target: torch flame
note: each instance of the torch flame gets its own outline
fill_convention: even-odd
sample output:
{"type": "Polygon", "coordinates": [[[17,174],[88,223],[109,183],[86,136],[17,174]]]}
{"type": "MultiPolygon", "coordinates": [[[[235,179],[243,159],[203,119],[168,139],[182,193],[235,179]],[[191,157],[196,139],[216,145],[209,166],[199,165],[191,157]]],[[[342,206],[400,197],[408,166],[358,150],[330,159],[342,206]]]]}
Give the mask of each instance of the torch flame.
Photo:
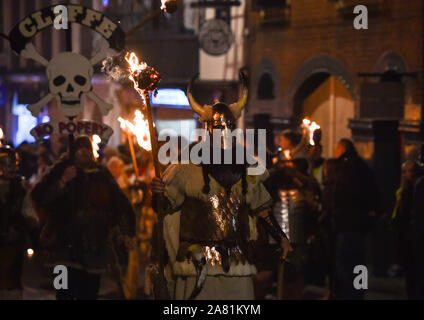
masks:
{"type": "Polygon", "coordinates": [[[304,118],[306,119],[303,119],[303,123],[305,126],[309,126],[311,122],[308,118],[304,118]]]}
{"type": "Polygon", "coordinates": [[[134,52],[128,52],[125,57],[125,59],[130,66],[131,75],[130,73],[129,78],[132,82],[133,82],[135,90],[137,91],[145,103],[144,98],[144,90],[140,89],[138,83],[135,79],[135,76],[141,71],[147,68],[147,64],[144,62],[140,63],[138,58],[134,52]]]}
{"type": "Polygon", "coordinates": [[[125,131],[129,131],[137,137],[137,142],[139,146],[147,151],[151,151],[152,149],[150,141],[150,136],[149,125],[148,120],[144,118],[144,117],[140,110],[135,110],[134,123],[120,117],[118,119],[121,125],[121,129],[125,131]]]}
{"type": "Polygon", "coordinates": [[[5,138],[4,137],[4,134],[2,128],[0,128],[0,148],[2,145],[1,139],[5,138]]]}
{"type": "Polygon", "coordinates": [[[305,118],[304,120],[303,118],[303,124],[305,125],[309,132],[309,142],[311,146],[315,145],[315,142],[313,138],[315,130],[321,129],[320,128],[320,126],[314,121],[308,120],[310,119],[305,118]]]}
{"type": "Polygon", "coordinates": [[[160,10],[167,13],[172,13],[176,11],[177,9],[177,0],[161,0],[161,6],[160,10]]]}
{"type": "Polygon", "coordinates": [[[99,152],[98,154],[99,146],[100,141],[101,143],[101,138],[97,135],[93,135],[92,138],[92,143],[93,155],[97,160],[99,157],[99,152]]]}

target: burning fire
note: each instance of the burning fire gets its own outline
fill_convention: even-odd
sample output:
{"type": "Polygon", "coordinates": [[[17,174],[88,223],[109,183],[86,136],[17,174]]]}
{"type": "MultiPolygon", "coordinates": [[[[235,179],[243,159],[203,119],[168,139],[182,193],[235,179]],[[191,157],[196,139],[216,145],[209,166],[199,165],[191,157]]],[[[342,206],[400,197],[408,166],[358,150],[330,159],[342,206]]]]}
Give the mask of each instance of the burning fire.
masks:
{"type": "Polygon", "coordinates": [[[97,160],[99,157],[99,152],[98,154],[99,148],[99,143],[101,142],[101,138],[97,135],[93,135],[92,138],[92,143],[93,155],[97,160]]]}
{"type": "Polygon", "coordinates": [[[27,251],[27,256],[28,258],[32,258],[34,254],[34,250],[32,248],[28,248],[27,251]]]}
{"type": "Polygon", "coordinates": [[[309,134],[310,139],[309,140],[310,145],[315,145],[314,138],[313,140],[315,130],[320,129],[320,126],[314,121],[308,120],[310,119],[305,118],[304,120],[303,118],[303,124],[308,128],[309,134]]]}
{"type": "Polygon", "coordinates": [[[140,62],[136,54],[132,52],[128,52],[125,57],[125,61],[126,60],[130,67],[130,74],[128,77],[133,83],[136,90],[143,100],[143,103],[146,104],[146,93],[148,93],[156,90],[158,84],[161,80],[159,73],[153,68],[149,66],[144,62],[140,62]]]}
{"type": "Polygon", "coordinates": [[[1,139],[5,138],[4,137],[4,134],[2,128],[0,128],[0,148],[2,145],[1,139]]]}
{"type": "Polygon", "coordinates": [[[140,147],[148,151],[152,150],[150,141],[150,137],[149,124],[147,119],[143,115],[140,110],[135,110],[134,123],[131,122],[120,117],[118,119],[121,125],[121,129],[128,132],[129,131],[137,137],[137,141],[140,147]]]}
{"type": "Polygon", "coordinates": [[[135,77],[141,72],[147,68],[147,64],[144,62],[140,63],[138,58],[134,52],[128,52],[125,57],[125,59],[128,63],[130,66],[130,70],[131,74],[129,75],[129,79],[133,82],[135,90],[137,91],[144,101],[144,90],[139,87],[138,81],[135,80],[135,77]]]}
{"type": "Polygon", "coordinates": [[[161,10],[168,13],[172,13],[176,11],[177,9],[177,1],[175,0],[161,0],[161,10]]]}

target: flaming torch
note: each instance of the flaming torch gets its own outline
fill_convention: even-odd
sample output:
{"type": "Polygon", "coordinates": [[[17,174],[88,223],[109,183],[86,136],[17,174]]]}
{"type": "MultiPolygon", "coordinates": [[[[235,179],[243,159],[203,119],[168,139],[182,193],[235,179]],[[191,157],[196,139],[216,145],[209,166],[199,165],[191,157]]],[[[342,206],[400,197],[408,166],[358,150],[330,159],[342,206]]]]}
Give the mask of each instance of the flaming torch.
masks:
{"type": "MultiPolygon", "coordinates": [[[[127,53],[125,59],[128,63],[130,73],[128,77],[134,84],[134,88],[139,94],[143,101],[146,108],[145,113],[147,116],[147,122],[141,116],[141,111],[136,112],[135,127],[139,126],[141,134],[137,136],[137,140],[140,145],[144,144],[146,149],[152,151],[155,174],[157,178],[161,177],[158,156],[158,149],[152,114],[149,94],[156,90],[161,78],[158,72],[149,66],[144,62],[140,62],[137,56],[133,53],[127,53]],[[147,136],[147,132],[146,127],[148,124],[150,143],[149,147],[145,144],[147,136]]],[[[149,280],[152,278],[154,285],[155,298],[168,299],[170,294],[167,289],[166,280],[163,271],[163,252],[164,248],[163,233],[163,211],[161,207],[162,200],[159,196],[157,209],[158,219],[157,237],[158,247],[158,265],[148,267],[150,277],[146,277],[146,287],[150,288],[149,280]]],[[[120,121],[130,128],[132,127],[128,122],[120,121]]],[[[149,293],[149,288],[145,291],[149,293]]]]}
{"type": "MultiPolygon", "coordinates": [[[[133,83],[135,89],[143,100],[146,107],[147,122],[149,127],[150,147],[144,149],[148,150],[152,150],[156,177],[160,177],[160,170],[158,156],[157,144],[154,126],[151,109],[149,93],[156,90],[161,78],[158,72],[144,62],[140,62],[135,53],[127,53],[125,58],[130,67],[130,73],[129,78],[133,83]]],[[[138,142],[143,148],[144,140],[138,138],[138,142]]],[[[140,117],[142,113],[139,113],[138,119],[138,123],[142,124],[143,122],[140,117]]],[[[144,129],[142,132],[146,132],[144,129]]]]}
{"type": "Polygon", "coordinates": [[[316,123],[307,118],[303,118],[301,127],[302,129],[302,136],[301,140],[298,145],[291,150],[285,150],[284,155],[286,159],[292,159],[297,153],[310,145],[312,146],[319,145],[321,140],[321,131],[320,126],[316,123]]]}
{"type": "Polygon", "coordinates": [[[144,20],[127,32],[126,31],[126,36],[130,36],[147,23],[152,20],[153,20],[161,14],[164,13],[174,13],[177,9],[178,5],[177,4],[177,0],[161,0],[161,8],[149,16],[144,19],[144,20]]]}
{"type": "Polygon", "coordinates": [[[304,119],[303,120],[303,124],[307,129],[309,133],[309,144],[313,146],[317,144],[319,144],[320,140],[321,140],[320,127],[315,121],[312,121],[307,118],[306,118],[304,119]]]}
{"type": "Polygon", "coordinates": [[[97,135],[96,134],[92,136],[92,145],[93,155],[96,160],[99,158],[99,154],[98,152],[100,148],[99,145],[101,141],[101,138],[97,135]]]}
{"type": "Polygon", "coordinates": [[[135,154],[133,142],[132,140],[133,136],[136,136],[138,145],[147,151],[151,151],[152,149],[150,140],[150,136],[149,125],[148,120],[144,118],[143,114],[139,110],[135,110],[134,123],[120,117],[117,119],[120,123],[121,128],[127,135],[132,160],[135,174],[137,179],[139,172],[135,154]]]}

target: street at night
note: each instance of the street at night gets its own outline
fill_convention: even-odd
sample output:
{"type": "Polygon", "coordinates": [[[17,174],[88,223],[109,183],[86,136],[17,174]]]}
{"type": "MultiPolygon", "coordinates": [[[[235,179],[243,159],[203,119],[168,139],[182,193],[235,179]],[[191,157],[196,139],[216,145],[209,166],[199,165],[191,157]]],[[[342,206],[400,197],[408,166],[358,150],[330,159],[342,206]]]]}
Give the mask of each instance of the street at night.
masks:
{"type": "Polygon", "coordinates": [[[141,300],[159,318],[185,317],[196,318],[217,315],[270,318],[271,308],[290,305],[290,301],[359,300],[424,300],[424,2],[420,0],[95,0],[56,1],[46,0],[0,0],[0,300],[141,300]]]}

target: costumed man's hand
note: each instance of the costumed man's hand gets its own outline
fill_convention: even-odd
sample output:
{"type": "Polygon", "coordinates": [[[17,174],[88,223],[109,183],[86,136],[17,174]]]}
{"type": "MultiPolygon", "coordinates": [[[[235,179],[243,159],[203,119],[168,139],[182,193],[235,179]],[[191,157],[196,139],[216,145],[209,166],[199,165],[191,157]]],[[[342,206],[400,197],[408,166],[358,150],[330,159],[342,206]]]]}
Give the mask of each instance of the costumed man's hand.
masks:
{"type": "Polygon", "coordinates": [[[156,177],[155,176],[152,180],[151,187],[152,192],[158,194],[163,194],[165,191],[165,185],[161,179],[156,177]]]}
{"type": "Polygon", "coordinates": [[[283,257],[282,255],[283,260],[285,260],[289,252],[293,251],[293,249],[290,244],[289,240],[285,237],[281,239],[281,246],[283,250],[283,257]]]}

